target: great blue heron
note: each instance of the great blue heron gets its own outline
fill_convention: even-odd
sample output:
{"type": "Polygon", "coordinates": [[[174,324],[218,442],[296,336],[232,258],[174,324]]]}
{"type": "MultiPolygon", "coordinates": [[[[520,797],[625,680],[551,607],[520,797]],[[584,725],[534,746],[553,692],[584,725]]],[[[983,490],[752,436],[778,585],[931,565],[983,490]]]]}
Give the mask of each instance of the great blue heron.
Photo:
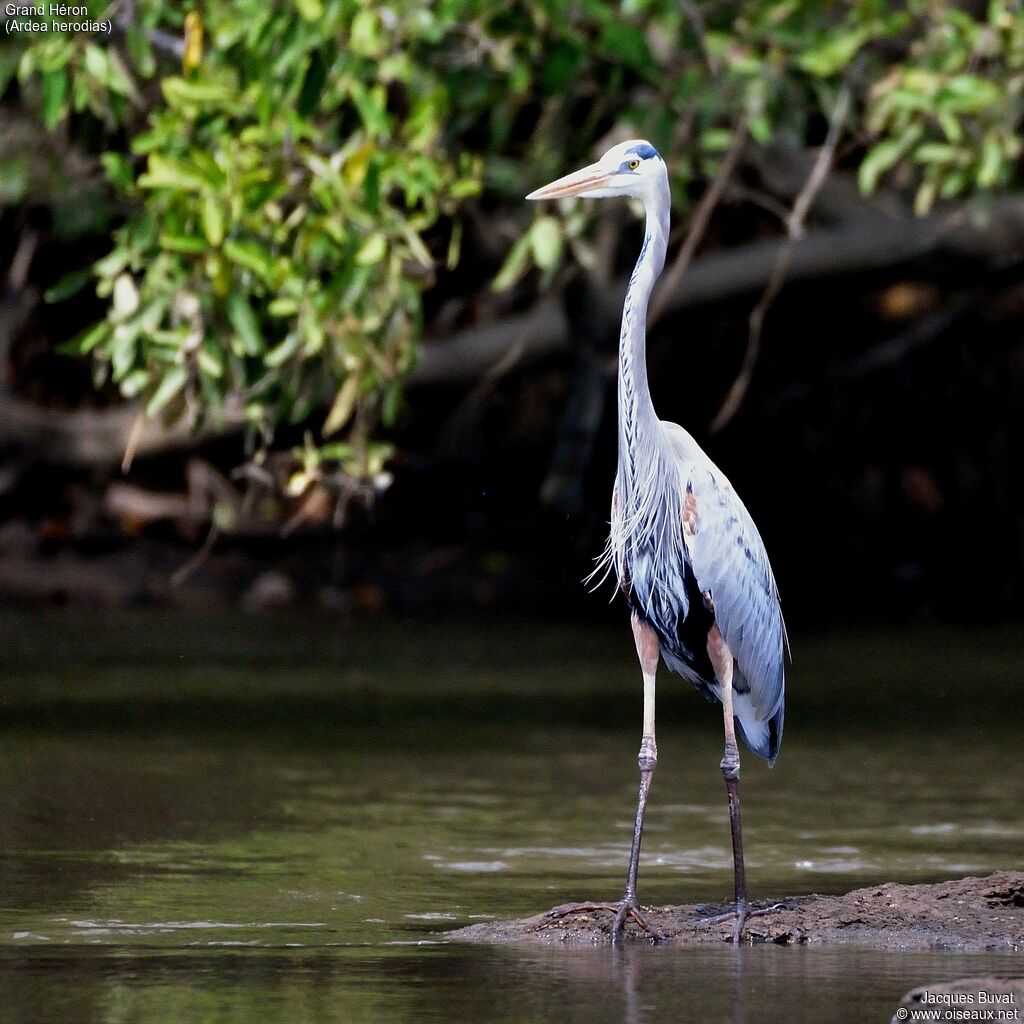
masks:
{"type": "Polygon", "coordinates": [[[783,735],[785,633],[777,588],[763,543],[752,519],[725,476],[685,429],[657,418],[650,395],[646,366],[646,316],[652,289],[665,264],[671,204],[667,167],[656,149],[644,140],[631,140],[611,148],[597,162],[531,193],[526,199],[634,197],[642,201],[646,215],[646,233],[625,297],[620,336],[618,390],[619,418],[618,464],[611,509],[611,530],[602,561],[605,570],[613,569],[631,607],[633,632],[643,677],[643,734],[639,753],[640,785],[625,892],[618,903],[571,904],[559,910],[602,909],[615,912],[612,941],[620,940],[628,917],[657,938],[638,908],[637,873],[646,802],[657,757],[655,737],[655,676],[659,658],[723,708],[725,747],[720,766],[727,790],[735,875],[735,921],[732,941],[739,943],[749,910],[745,882],[740,811],[737,730],[753,753],[774,764],[783,735]]]}

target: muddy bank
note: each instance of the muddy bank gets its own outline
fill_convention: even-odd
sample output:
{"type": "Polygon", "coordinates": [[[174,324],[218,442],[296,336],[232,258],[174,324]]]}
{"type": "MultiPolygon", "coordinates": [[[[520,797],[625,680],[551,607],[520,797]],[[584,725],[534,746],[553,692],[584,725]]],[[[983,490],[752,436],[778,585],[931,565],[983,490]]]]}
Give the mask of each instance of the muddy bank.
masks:
{"type": "MultiPolygon", "coordinates": [[[[856,944],[878,948],[915,949],[944,949],[964,951],[1024,949],[1024,872],[1003,871],[981,878],[971,877],[934,884],[911,885],[891,883],[860,889],[840,896],[809,895],[755,904],[759,908],[781,903],[773,912],[749,919],[745,931],[747,941],[810,945],[856,944]]],[[[522,920],[478,923],[448,934],[451,939],[474,942],[585,945],[607,943],[613,915],[604,911],[575,911],[560,917],[549,911],[522,920]]],[[[709,923],[707,919],[730,909],[725,905],[698,904],[643,909],[649,922],[673,945],[684,946],[731,941],[731,920],[709,923]]],[[[626,929],[630,938],[649,941],[632,921],[626,929]]]]}

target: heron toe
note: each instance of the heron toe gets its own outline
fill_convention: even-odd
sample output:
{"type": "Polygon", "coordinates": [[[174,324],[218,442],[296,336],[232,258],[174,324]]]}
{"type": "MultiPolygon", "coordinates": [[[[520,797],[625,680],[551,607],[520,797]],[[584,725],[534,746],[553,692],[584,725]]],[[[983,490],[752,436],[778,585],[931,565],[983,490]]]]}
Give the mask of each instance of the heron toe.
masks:
{"type": "Polygon", "coordinates": [[[611,930],[611,941],[614,946],[625,939],[627,922],[631,919],[644,932],[648,935],[653,943],[658,944],[666,941],[664,935],[649,922],[640,910],[637,901],[623,899],[615,902],[586,901],[569,903],[558,906],[547,912],[546,917],[553,919],[563,918],[575,914],[585,914],[597,911],[607,912],[615,915],[611,930]]]}
{"type": "Polygon", "coordinates": [[[757,909],[751,909],[746,902],[725,913],[706,918],[699,919],[702,924],[714,925],[728,921],[733,920],[732,942],[737,945],[742,941],[745,924],[751,918],[769,915],[777,910],[786,908],[786,904],[781,902],[757,909]]]}

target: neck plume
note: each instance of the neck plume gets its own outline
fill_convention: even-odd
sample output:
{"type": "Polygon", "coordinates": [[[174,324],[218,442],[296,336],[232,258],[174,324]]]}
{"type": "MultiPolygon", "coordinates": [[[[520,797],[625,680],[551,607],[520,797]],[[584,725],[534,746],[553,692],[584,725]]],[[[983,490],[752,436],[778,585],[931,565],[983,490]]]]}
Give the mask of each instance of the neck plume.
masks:
{"type": "MultiPolygon", "coordinates": [[[[672,545],[652,542],[663,532],[663,510],[673,508],[673,499],[664,490],[672,483],[663,459],[659,424],[650,395],[646,364],[646,321],[650,296],[665,263],[669,228],[670,198],[668,180],[665,174],[653,196],[645,197],[646,227],[643,245],[627,289],[621,327],[619,353],[619,439],[618,462],[608,542],[595,570],[595,578],[614,571],[621,587],[633,592],[634,561],[646,547],[654,560],[649,564],[650,579],[661,579],[667,569],[666,555],[672,545]]],[[[643,607],[649,607],[653,592],[648,591],[639,598],[643,607]]]]}
{"type": "Polygon", "coordinates": [[[619,350],[619,428],[620,470],[626,470],[627,476],[633,476],[633,458],[636,452],[643,449],[643,443],[657,427],[657,418],[650,395],[646,364],[646,322],[649,301],[655,284],[664,266],[668,241],[670,200],[666,176],[663,188],[655,198],[646,200],[646,228],[642,248],[631,277],[625,299],[621,326],[619,350]]]}

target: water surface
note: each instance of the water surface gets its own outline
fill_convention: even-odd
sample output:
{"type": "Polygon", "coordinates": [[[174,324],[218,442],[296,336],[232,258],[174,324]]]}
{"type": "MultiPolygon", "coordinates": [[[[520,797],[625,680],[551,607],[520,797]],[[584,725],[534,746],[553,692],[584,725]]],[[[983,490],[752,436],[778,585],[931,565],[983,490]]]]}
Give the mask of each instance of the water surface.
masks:
{"type": "MultiPolygon", "coordinates": [[[[633,806],[640,700],[628,629],[542,628],[528,624],[446,624],[220,619],[197,622],[162,616],[83,620],[62,616],[7,619],[0,633],[0,1019],[52,1022],[247,1021],[590,1021],[887,1019],[899,994],[923,981],[983,973],[1024,973],[1019,956],[764,948],[691,950],[518,950],[477,948],[443,941],[445,930],[488,917],[525,915],[572,898],[613,898],[621,890],[633,806]]],[[[1022,839],[1017,727],[1005,708],[1020,705],[1024,647],[1018,635],[932,632],[809,639],[797,645],[784,749],[774,770],[746,756],[742,782],[749,875],[754,897],[840,890],[884,880],[923,881],[1018,866],[1022,839]]],[[[659,699],[659,759],[645,840],[640,897],[651,903],[724,900],[732,886],[717,710],[667,675],[659,699]]]]}

